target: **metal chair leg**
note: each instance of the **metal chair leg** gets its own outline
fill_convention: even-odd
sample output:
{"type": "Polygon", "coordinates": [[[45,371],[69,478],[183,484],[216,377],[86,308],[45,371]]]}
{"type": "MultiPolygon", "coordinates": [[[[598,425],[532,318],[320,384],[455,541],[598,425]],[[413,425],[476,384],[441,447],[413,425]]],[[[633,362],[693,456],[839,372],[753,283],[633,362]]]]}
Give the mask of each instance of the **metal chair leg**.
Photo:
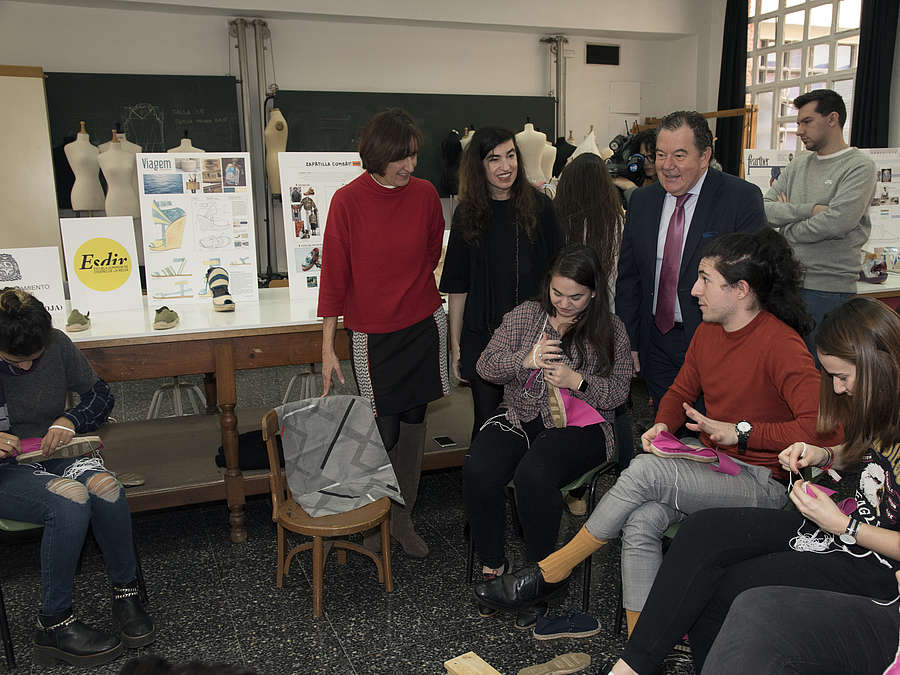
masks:
{"type": "Polygon", "coordinates": [[[139,598],[144,604],[148,604],[148,595],[139,554],[136,542],[132,535],[134,553],[136,566],[136,576],[139,592],[139,598]]]}
{"type": "Polygon", "coordinates": [[[6,610],[2,592],[2,588],[0,588],[0,638],[2,638],[5,654],[7,669],[11,670],[15,668],[16,664],[6,610]]]}

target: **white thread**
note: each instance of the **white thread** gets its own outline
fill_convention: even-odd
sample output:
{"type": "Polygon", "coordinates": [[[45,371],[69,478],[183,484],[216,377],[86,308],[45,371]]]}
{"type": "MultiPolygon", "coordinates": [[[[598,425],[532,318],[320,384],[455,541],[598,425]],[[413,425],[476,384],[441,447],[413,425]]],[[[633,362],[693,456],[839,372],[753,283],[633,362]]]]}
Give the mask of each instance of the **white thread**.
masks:
{"type": "Polygon", "coordinates": [[[498,427],[503,431],[515,433],[523,438],[526,442],[526,447],[530,448],[530,440],[525,432],[508,424],[504,424],[500,419],[506,419],[506,413],[499,413],[487,419],[480,428],[479,431],[483,430],[489,426],[493,425],[498,427]]]}
{"type": "Polygon", "coordinates": [[[900,600],[900,595],[889,601],[880,601],[873,599],[872,598],[872,602],[878,605],[883,606],[888,606],[900,600]]]}
{"type": "Polygon", "coordinates": [[[678,478],[678,467],[677,462],[674,464],[675,468],[675,479],[673,489],[674,487],[674,505],[676,510],[680,512],[677,502],[678,484],[677,486],[678,478]]]}
{"type": "Polygon", "coordinates": [[[62,477],[74,480],[86,472],[91,470],[102,471],[107,470],[104,465],[102,459],[93,457],[83,457],[78,459],[63,472],[62,477]]]}
{"type": "Polygon", "coordinates": [[[795,550],[801,552],[827,553],[834,552],[828,550],[833,543],[834,539],[832,534],[817,529],[814,533],[810,534],[802,533],[799,529],[797,536],[791,539],[789,542],[790,547],[795,550]],[[821,533],[821,538],[817,537],[821,533]]]}

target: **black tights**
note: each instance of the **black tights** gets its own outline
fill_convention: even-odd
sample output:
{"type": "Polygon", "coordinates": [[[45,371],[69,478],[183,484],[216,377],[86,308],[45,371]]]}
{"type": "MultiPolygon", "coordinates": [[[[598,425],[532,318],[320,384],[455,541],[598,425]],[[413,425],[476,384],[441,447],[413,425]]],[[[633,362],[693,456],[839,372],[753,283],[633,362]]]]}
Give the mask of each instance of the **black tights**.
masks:
{"type": "Polygon", "coordinates": [[[419,424],[424,422],[427,409],[427,403],[393,415],[376,416],[376,423],[385,448],[388,452],[396,446],[399,438],[400,423],[411,424],[419,424]]]}

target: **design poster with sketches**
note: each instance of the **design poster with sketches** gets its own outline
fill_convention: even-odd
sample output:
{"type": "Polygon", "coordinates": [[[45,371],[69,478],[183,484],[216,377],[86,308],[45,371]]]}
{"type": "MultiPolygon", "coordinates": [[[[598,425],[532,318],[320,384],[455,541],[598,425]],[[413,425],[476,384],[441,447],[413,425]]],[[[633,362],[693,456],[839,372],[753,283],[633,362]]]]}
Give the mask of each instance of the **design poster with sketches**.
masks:
{"type": "Polygon", "coordinates": [[[258,302],[257,265],[249,154],[245,153],[142,153],[137,155],[137,163],[148,299],[152,306],[209,302],[213,296],[205,280],[208,267],[220,266],[229,273],[229,291],[235,300],[258,302]]]}
{"type": "Polygon", "coordinates": [[[282,152],[278,154],[282,193],[283,217],[288,264],[290,295],[291,299],[317,303],[322,261],[322,246],[324,230],[332,197],[337,190],[352,181],[364,171],[358,153],[292,153],[282,152]]]}
{"type": "MultiPolygon", "coordinates": [[[[876,189],[868,210],[872,226],[870,237],[863,247],[867,251],[874,252],[876,248],[900,246],[900,148],[886,148],[882,149],[861,149],[872,157],[876,166],[876,189]]],[[[745,179],[761,188],[764,195],[785,166],[793,159],[796,152],[784,150],[765,150],[752,149],[744,151],[745,179]]]]}

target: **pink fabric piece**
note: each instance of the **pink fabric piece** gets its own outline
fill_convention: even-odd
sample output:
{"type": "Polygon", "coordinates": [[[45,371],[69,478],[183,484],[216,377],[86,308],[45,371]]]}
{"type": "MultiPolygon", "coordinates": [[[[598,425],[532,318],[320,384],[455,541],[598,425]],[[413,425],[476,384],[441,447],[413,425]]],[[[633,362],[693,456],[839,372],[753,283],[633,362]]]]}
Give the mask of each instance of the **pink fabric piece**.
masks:
{"type": "MultiPolygon", "coordinates": [[[[820,490],[830,497],[831,495],[835,494],[835,490],[819,485],[815,485],[816,489],[820,490]]],[[[810,488],[810,484],[811,483],[807,482],[804,488],[808,495],[815,497],[818,497],[810,488]]]]}
{"type": "Polygon", "coordinates": [[[845,515],[850,515],[858,509],[859,505],[857,501],[853,497],[848,497],[837,504],[840,511],[845,515]]]}
{"type": "Polygon", "coordinates": [[[37,437],[33,438],[28,438],[20,439],[20,449],[19,454],[22,454],[30,452],[39,450],[41,443],[42,438],[37,437]]]}
{"type": "Polygon", "coordinates": [[[569,389],[565,388],[559,389],[561,397],[563,401],[566,413],[566,426],[583,427],[604,422],[605,418],[591,406],[582,400],[572,395],[569,389]]]}
{"type": "Polygon", "coordinates": [[[653,445],[659,450],[672,453],[672,457],[688,454],[706,457],[715,457],[717,461],[710,463],[710,468],[715,471],[734,476],[739,474],[741,468],[727,454],[715,449],[705,448],[697,449],[686,445],[668,431],[660,431],[653,441],[653,445]]]}
{"type": "Polygon", "coordinates": [[[683,233],[685,221],[684,204],[690,196],[690,192],[676,197],[676,205],[668,226],[659,278],[655,320],[655,324],[661,333],[665,334],[673,328],[678,278],[683,246],[683,233]]]}

